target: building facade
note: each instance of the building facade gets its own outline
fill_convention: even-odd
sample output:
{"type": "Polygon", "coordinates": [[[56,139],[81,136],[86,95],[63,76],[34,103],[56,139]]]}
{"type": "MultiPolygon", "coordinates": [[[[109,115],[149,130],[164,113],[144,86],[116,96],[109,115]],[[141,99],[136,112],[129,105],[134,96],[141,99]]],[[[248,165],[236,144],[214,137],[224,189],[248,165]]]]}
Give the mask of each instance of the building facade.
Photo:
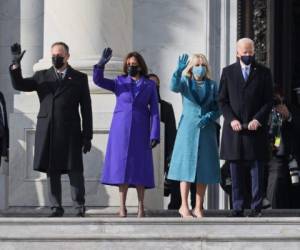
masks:
{"type": "MultiPolygon", "coordinates": [[[[181,97],[170,91],[168,85],[179,55],[183,53],[191,54],[199,52],[207,55],[211,66],[213,79],[219,81],[222,67],[235,61],[235,45],[238,35],[238,18],[239,0],[116,0],[112,1],[104,0],[0,0],[0,89],[5,95],[10,115],[10,160],[9,169],[0,169],[0,203],[2,209],[17,206],[47,206],[47,201],[45,176],[33,171],[32,166],[36,117],[39,104],[35,93],[21,93],[13,90],[9,79],[8,68],[10,61],[10,45],[19,41],[26,53],[22,61],[23,76],[31,76],[34,71],[51,67],[50,52],[50,45],[56,41],[65,41],[70,47],[70,64],[75,68],[88,74],[93,106],[94,136],[92,152],[84,157],[86,182],[87,206],[118,206],[118,195],[115,189],[102,186],[98,181],[101,171],[114,103],[114,95],[95,87],[91,77],[92,68],[99,58],[104,47],[113,48],[113,57],[106,69],[107,77],[113,77],[121,72],[123,57],[132,50],[140,52],[144,57],[151,72],[160,76],[161,82],[160,90],[162,98],[172,103],[178,120],[181,110],[181,97]]],[[[162,145],[154,152],[157,188],[149,192],[148,208],[163,209],[163,158],[162,145]]],[[[226,197],[217,185],[209,188],[206,204],[208,208],[224,208],[228,206],[226,197]]],[[[70,205],[71,202],[67,178],[64,182],[65,205],[70,205]]],[[[129,194],[128,205],[135,206],[135,194],[129,194]]]]}

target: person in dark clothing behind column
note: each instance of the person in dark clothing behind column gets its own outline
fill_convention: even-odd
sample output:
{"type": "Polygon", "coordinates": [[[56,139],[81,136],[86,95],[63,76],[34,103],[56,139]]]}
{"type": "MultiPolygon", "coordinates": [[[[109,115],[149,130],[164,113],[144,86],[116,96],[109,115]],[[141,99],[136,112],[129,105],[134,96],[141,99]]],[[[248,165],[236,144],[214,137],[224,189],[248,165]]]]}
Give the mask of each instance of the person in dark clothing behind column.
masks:
{"type": "MultiPolygon", "coordinates": [[[[291,100],[291,104],[289,105],[289,109],[292,115],[291,130],[290,129],[291,137],[291,144],[292,154],[296,161],[296,165],[300,168],[300,113],[300,84],[299,80],[295,81],[296,85],[297,86],[293,86],[292,96],[291,100]]],[[[300,185],[296,186],[293,185],[291,189],[290,198],[290,208],[294,208],[299,209],[300,207],[300,185]]]]}
{"type": "Polygon", "coordinates": [[[9,138],[9,132],[7,115],[6,104],[4,96],[2,92],[0,92],[0,150],[1,158],[0,167],[2,164],[3,159],[4,161],[8,162],[8,158],[9,138]]]}
{"type": "MultiPolygon", "coordinates": [[[[165,145],[164,149],[165,155],[165,160],[164,164],[165,168],[165,175],[167,176],[168,171],[173,149],[174,144],[176,136],[176,122],[173,108],[171,103],[167,102],[160,97],[160,81],[159,77],[155,74],[152,73],[147,76],[156,83],[157,90],[160,106],[161,120],[165,126],[165,145]]],[[[166,176],[165,179],[165,183],[164,192],[167,197],[170,193],[170,202],[167,209],[179,209],[181,203],[180,190],[180,182],[171,180],[168,180],[166,176]]]]}
{"type": "Polygon", "coordinates": [[[252,194],[251,211],[249,216],[254,217],[261,216],[261,212],[263,196],[263,180],[264,164],[268,159],[269,145],[267,125],[269,114],[272,107],[272,79],[270,70],[262,65],[258,64],[254,59],[254,42],[248,38],[242,38],[237,43],[237,53],[238,61],[224,68],[222,74],[220,83],[219,100],[220,108],[224,117],[220,155],[223,160],[230,161],[230,165],[232,181],[232,194],[233,210],[230,215],[234,217],[239,217],[244,216],[245,200],[245,179],[246,173],[250,168],[252,194]]]}
{"type": "Polygon", "coordinates": [[[34,170],[47,173],[48,191],[52,212],[51,217],[59,217],[63,216],[64,212],[62,205],[61,174],[68,174],[70,180],[72,200],[77,211],[76,217],[85,217],[85,194],[82,152],[87,153],[91,148],[91,142],[93,133],[92,124],[92,112],[90,95],[87,75],[74,69],[68,64],[69,54],[69,48],[64,42],[56,42],[51,46],[51,50],[53,67],[45,70],[37,71],[31,78],[23,78],[20,63],[25,51],[21,52],[21,48],[20,44],[14,44],[11,48],[13,60],[12,64],[9,68],[13,87],[17,90],[28,92],[36,91],[38,95],[40,103],[40,109],[37,118],[34,159],[34,170]],[[79,105],[80,107],[81,119],[79,112],[79,105]]]}
{"type": "Polygon", "coordinates": [[[269,133],[271,144],[272,157],[271,158],[267,165],[267,187],[266,192],[267,198],[270,202],[273,209],[286,209],[290,208],[290,194],[291,184],[289,170],[289,163],[292,152],[291,132],[293,124],[293,116],[284,101],[283,96],[278,86],[274,91],[274,105],[270,115],[269,128],[269,133]]]}

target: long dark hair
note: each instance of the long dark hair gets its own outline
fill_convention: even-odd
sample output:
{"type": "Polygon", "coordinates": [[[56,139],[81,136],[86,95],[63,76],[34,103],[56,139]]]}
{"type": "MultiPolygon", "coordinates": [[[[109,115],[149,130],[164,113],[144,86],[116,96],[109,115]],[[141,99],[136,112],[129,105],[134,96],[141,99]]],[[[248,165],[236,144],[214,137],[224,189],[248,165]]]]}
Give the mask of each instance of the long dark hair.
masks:
{"type": "Polygon", "coordinates": [[[140,74],[144,76],[148,75],[148,69],[144,59],[139,53],[134,51],[127,54],[128,55],[124,58],[123,65],[123,71],[126,76],[128,74],[127,71],[128,70],[127,61],[129,58],[134,57],[137,61],[140,68],[141,68],[140,73],[140,74]]]}

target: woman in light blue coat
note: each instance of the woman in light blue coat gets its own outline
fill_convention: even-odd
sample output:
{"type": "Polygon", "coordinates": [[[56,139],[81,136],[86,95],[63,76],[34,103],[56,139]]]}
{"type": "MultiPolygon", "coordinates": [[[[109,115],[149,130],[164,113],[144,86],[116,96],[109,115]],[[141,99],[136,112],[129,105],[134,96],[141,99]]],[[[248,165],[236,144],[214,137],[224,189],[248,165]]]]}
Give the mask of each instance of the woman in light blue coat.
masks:
{"type": "Polygon", "coordinates": [[[183,109],[179,124],[168,175],[168,179],[180,181],[180,186],[182,202],[179,211],[182,217],[189,217],[194,216],[199,218],[203,217],[203,202],[207,184],[212,184],[219,183],[220,177],[220,170],[217,140],[217,126],[216,121],[220,115],[217,103],[218,86],[215,81],[211,81],[208,63],[206,57],[201,54],[194,54],[190,60],[188,60],[188,55],[184,54],[179,58],[177,68],[172,77],[171,84],[171,90],[182,95],[183,109]],[[191,183],[196,183],[196,202],[194,210],[190,212],[188,204],[188,196],[191,183]]]}

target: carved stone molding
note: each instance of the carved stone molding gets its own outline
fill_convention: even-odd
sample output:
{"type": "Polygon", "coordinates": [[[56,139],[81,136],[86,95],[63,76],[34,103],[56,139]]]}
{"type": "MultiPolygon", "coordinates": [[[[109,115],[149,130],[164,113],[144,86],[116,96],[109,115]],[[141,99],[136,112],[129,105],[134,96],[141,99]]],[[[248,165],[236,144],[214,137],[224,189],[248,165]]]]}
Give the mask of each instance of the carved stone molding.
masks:
{"type": "Polygon", "coordinates": [[[263,64],[266,64],[267,60],[267,0],[238,0],[238,17],[237,21],[238,31],[238,38],[247,37],[253,39],[255,43],[256,55],[256,59],[263,64]]]}
{"type": "Polygon", "coordinates": [[[267,60],[267,1],[265,0],[253,0],[253,16],[252,20],[253,24],[253,35],[254,35],[253,39],[255,43],[256,53],[256,60],[262,63],[262,64],[266,64],[267,60]]]}

